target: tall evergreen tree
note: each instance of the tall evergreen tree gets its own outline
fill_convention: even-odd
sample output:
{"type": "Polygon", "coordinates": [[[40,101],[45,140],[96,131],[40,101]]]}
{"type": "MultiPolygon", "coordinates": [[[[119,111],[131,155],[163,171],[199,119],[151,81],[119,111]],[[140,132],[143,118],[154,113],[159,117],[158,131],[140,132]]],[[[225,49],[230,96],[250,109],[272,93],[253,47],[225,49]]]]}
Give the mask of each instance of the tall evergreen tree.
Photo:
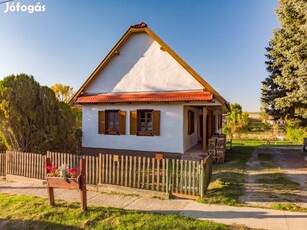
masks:
{"type": "Polygon", "coordinates": [[[304,0],[279,0],[279,7],[276,11],[281,27],[273,31],[273,37],[269,43],[270,47],[266,48],[268,61],[266,61],[267,69],[270,74],[270,76],[263,81],[262,100],[267,105],[267,113],[277,119],[281,117],[287,119],[296,120],[302,125],[306,126],[307,120],[307,37],[306,33],[307,29],[307,2],[304,0]]]}

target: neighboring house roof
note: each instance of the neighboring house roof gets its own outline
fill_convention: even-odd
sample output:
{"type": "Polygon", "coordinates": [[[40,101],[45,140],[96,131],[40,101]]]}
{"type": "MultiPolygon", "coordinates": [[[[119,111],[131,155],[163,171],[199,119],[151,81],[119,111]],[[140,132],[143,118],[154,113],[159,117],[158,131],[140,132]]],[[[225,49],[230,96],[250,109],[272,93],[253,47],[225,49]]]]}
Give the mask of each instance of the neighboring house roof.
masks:
{"type": "Polygon", "coordinates": [[[143,102],[174,102],[197,101],[209,101],[213,99],[213,95],[208,92],[178,92],[174,93],[151,93],[129,94],[107,94],[91,95],[81,96],[77,98],[76,103],[80,104],[95,103],[120,103],[143,102]]]}
{"type": "Polygon", "coordinates": [[[114,55],[118,55],[120,47],[124,44],[131,35],[135,33],[145,32],[160,45],[163,50],[167,52],[185,69],[203,86],[205,90],[214,95],[215,98],[218,99],[229,111],[229,105],[227,101],[212,87],[197,73],[164,42],[148,27],[146,23],[142,22],[142,23],[135,25],[131,26],[117,43],[103,60],[89,77],[81,87],[76,93],[70,102],[71,105],[75,104],[78,100],[77,99],[82,96],[84,90],[96,77],[103,68],[107,65],[114,55]]]}

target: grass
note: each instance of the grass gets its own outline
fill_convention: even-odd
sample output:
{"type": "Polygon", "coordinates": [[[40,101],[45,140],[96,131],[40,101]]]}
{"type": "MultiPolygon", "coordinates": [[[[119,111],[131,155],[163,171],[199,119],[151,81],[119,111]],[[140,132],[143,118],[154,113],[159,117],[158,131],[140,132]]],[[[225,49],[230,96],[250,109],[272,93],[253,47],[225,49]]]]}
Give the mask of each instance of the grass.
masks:
{"type": "Polygon", "coordinates": [[[307,212],[307,208],[304,208],[292,203],[276,203],[271,206],[272,209],[281,210],[290,211],[307,212]]]}
{"type": "MultiPolygon", "coordinates": [[[[255,148],[261,146],[266,146],[264,140],[243,140],[243,143],[239,140],[233,140],[233,149],[226,151],[226,160],[224,164],[213,164],[213,176],[207,192],[205,198],[198,200],[203,203],[214,204],[220,204],[234,206],[248,206],[248,205],[240,203],[238,199],[243,193],[245,176],[246,164],[255,148]]],[[[284,177],[279,168],[277,171],[276,167],[272,161],[273,158],[271,154],[263,153],[259,153],[257,156],[262,167],[266,169],[264,173],[260,172],[261,176],[257,180],[258,183],[273,186],[278,189],[279,188],[281,193],[292,195],[295,195],[299,188],[299,184],[284,177]]],[[[299,211],[303,209],[295,204],[289,204],[292,207],[286,210],[299,211]],[[295,209],[295,205],[300,208],[295,209]]],[[[288,141],[275,141],[279,146],[288,145],[288,141]]],[[[274,209],[279,209],[277,205],[270,207],[274,209]]],[[[286,207],[285,204],[280,207],[286,207]]],[[[266,190],[266,186],[264,186],[264,190],[266,190]]]]}
{"type": "Polygon", "coordinates": [[[226,160],[224,164],[213,164],[213,170],[212,181],[210,184],[207,192],[205,198],[198,200],[203,203],[214,204],[219,204],[235,206],[243,206],[238,202],[238,198],[243,194],[245,173],[246,164],[255,148],[259,144],[252,142],[254,143],[246,142],[244,140],[243,144],[237,142],[233,142],[233,148],[227,151],[226,156],[226,160]]]}
{"type": "Polygon", "coordinates": [[[158,214],[146,212],[130,211],[112,208],[94,207],[89,207],[87,212],[81,212],[79,203],[69,203],[62,201],[57,201],[55,208],[48,205],[47,199],[21,195],[14,195],[0,194],[0,229],[249,229],[243,226],[229,226],[208,221],[203,221],[177,215],[173,214],[158,214]]]}
{"type": "Polygon", "coordinates": [[[269,173],[271,174],[266,174],[261,176],[261,178],[257,178],[256,181],[259,183],[265,184],[276,185],[287,186],[288,189],[299,189],[300,186],[299,183],[293,181],[289,179],[284,177],[282,173],[269,173]]]}
{"type": "Polygon", "coordinates": [[[295,144],[291,143],[293,142],[282,140],[270,140],[270,144],[266,144],[266,140],[256,139],[244,139],[242,142],[244,143],[241,143],[241,141],[237,139],[232,141],[234,146],[239,146],[243,145],[248,146],[261,146],[272,147],[276,146],[277,147],[281,147],[285,146],[289,147],[291,146],[296,147],[299,145],[295,144]]]}

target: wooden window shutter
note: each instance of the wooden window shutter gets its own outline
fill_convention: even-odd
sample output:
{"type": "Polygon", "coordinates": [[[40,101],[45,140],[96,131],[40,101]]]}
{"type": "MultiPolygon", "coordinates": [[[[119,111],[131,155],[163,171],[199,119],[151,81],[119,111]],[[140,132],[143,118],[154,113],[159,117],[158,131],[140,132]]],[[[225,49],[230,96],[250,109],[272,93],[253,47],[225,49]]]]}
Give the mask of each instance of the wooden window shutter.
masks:
{"type": "Polygon", "coordinates": [[[137,135],[137,111],[130,111],[130,135],[137,135]]]}
{"type": "Polygon", "coordinates": [[[117,112],[119,113],[119,134],[125,134],[126,132],[125,133],[126,125],[126,111],[121,111],[117,112]]]}
{"type": "Polygon", "coordinates": [[[98,133],[100,134],[104,134],[106,133],[105,124],[105,111],[98,111],[98,133]]]}
{"type": "Polygon", "coordinates": [[[153,136],[160,136],[160,111],[158,110],[154,110],[153,113],[153,136]]]}

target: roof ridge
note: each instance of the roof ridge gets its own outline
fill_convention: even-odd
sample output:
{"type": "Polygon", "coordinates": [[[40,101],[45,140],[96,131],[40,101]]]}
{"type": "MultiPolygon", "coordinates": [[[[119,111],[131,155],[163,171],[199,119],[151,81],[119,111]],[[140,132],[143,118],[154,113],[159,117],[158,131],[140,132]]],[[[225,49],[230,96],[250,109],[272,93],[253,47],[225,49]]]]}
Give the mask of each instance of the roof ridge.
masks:
{"type": "Polygon", "coordinates": [[[144,22],[141,22],[141,23],[130,26],[130,28],[146,28],[147,26],[148,25],[144,22]]]}

